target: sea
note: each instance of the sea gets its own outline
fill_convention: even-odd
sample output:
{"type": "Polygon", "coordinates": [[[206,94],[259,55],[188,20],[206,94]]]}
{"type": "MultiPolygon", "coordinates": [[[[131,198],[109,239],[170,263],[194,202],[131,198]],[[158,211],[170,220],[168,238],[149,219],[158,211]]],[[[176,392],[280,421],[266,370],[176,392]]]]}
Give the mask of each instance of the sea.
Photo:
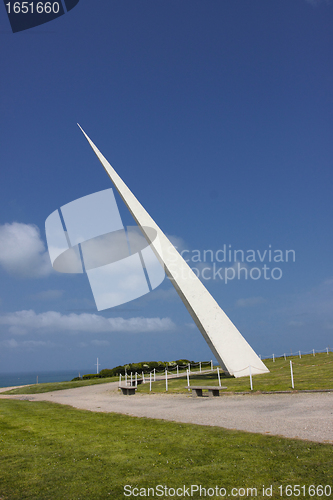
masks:
{"type": "Polygon", "coordinates": [[[7,387],[22,385],[36,384],[38,379],[38,383],[43,383],[58,382],[69,381],[76,377],[81,376],[87,373],[91,373],[91,369],[78,371],[79,370],[59,371],[43,371],[15,373],[0,373],[0,388],[7,387]]]}

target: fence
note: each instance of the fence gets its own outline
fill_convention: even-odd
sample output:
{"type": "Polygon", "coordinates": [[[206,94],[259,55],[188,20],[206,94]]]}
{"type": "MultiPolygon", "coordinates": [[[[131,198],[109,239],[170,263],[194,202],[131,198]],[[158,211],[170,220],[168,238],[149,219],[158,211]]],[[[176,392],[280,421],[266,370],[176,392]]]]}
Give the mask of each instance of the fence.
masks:
{"type": "MultiPolygon", "coordinates": [[[[203,361],[195,363],[189,363],[185,365],[169,365],[165,368],[158,370],[155,367],[148,375],[146,372],[146,377],[149,376],[150,391],[151,391],[152,383],[156,381],[156,374],[159,378],[159,373],[164,374],[166,383],[166,392],[168,389],[168,376],[174,377],[178,377],[182,375],[181,371],[184,370],[183,375],[191,372],[191,368],[199,367],[199,373],[211,372],[214,368],[212,359],[211,361],[203,361]],[[203,370],[205,365],[209,366],[209,370],[203,370]]],[[[134,375],[131,371],[129,375],[126,371],[123,377],[125,385],[133,386],[132,385],[138,386],[138,373],[134,372],[134,375]]],[[[148,382],[145,377],[143,370],[141,374],[141,379],[139,382],[144,384],[148,382]]],[[[120,373],[119,378],[119,384],[123,383],[122,382],[122,376],[120,373]]]]}
{"type": "MultiPolygon", "coordinates": [[[[165,378],[166,391],[168,391],[168,377],[172,378],[187,374],[187,385],[190,386],[190,380],[191,368],[199,367],[199,373],[205,373],[214,371],[213,360],[210,361],[193,363],[189,363],[185,365],[170,365],[165,368],[160,370],[154,369],[149,374],[150,392],[152,389],[152,383],[156,381],[156,374],[160,380],[165,378]],[[208,365],[210,369],[202,370],[204,365],[208,365]],[[159,376],[158,373],[165,374],[159,376]],[[183,374],[180,372],[184,370],[183,374]]],[[[304,355],[311,354],[314,356],[320,353],[327,353],[327,356],[333,350],[329,347],[322,350],[301,351],[291,352],[290,353],[276,356],[275,354],[263,357],[260,355],[260,359],[272,359],[274,363],[276,359],[283,358],[286,362],[288,358],[297,356],[300,358],[304,355]]],[[[125,385],[138,385],[138,372],[133,373],[131,372],[129,377],[127,373],[125,375],[125,385]]],[[[247,370],[249,372],[250,388],[251,392],[253,389],[253,380],[251,370],[251,366],[248,366],[239,371],[243,371],[247,370]]],[[[290,368],[291,386],[294,390],[294,383],[293,364],[291,358],[289,361],[290,368]]],[[[221,387],[221,381],[219,367],[216,367],[218,384],[221,387]]],[[[144,372],[142,372],[140,383],[147,383],[144,372]]],[[[121,383],[122,377],[121,374],[119,382],[121,383]]]]}
{"type": "Polygon", "coordinates": [[[325,353],[330,354],[328,353],[333,351],[330,347],[326,347],[325,349],[321,350],[317,350],[313,349],[310,351],[300,351],[292,352],[291,350],[290,354],[285,353],[277,356],[274,354],[267,356],[261,357],[263,356],[259,355],[260,359],[269,359],[272,357],[274,363],[275,359],[284,357],[285,360],[287,360],[287,357],[291,357],[298,356],[300,359],[302,355],[311,354],[313,354],[314,357],[316,353],[325,353]]]}

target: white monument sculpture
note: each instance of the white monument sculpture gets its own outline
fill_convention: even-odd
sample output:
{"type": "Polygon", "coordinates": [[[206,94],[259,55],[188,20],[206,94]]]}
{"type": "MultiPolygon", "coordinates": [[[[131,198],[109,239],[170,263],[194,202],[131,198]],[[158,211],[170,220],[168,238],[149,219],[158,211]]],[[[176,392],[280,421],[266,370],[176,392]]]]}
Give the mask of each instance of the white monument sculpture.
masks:
{"type": "Polygon", "coordinates": [[[139,227],[143,235],[152,249],[190,314],[222,368],[231,375],[239,377],[265,373],[269,371],[261,360],[198,278],[162,231],[139,202],[134,195],[87,135],[79,125],[79,126],[99,160],[105,169],[119,194],[139,227]],[[150,227],[156,231],[158,237],[152,241],[150,227]]]}

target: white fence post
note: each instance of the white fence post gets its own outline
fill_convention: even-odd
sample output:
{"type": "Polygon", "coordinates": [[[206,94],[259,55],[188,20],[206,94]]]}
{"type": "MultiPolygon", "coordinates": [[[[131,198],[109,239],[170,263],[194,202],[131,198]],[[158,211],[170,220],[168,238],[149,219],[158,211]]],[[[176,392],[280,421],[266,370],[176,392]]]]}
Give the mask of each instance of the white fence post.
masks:
{"type": "Polygon", "coordinates": [[[301,360],[301,351],[299,351],[299,357],[301,360]]]}
{"type": "Polygon", "coordinates": [[[217,367],[217,371],[218,377],[219,386],[221,387],[221,381],[220,376],[219,367],[217,367]]]}
{"type": "Polygon", "coordinates": [[[125,386],[127,386],[127,371],[125,371],[125,386]]]}
{"type": "Polygon", "coordinates": [[[142,370],[142,376],[143,384],[145,384],[145,380],[144,373],[142,370]]]}
{"type": "Polygon", "coordinates": [[[135,385],[137,388],[137,372],[135,372],[135,385]]]}
{"type": "Polygon", "coordinates": [[[313,356],[315,356],[315,349],[313,349],[313,356]]]}
{"type": "Polygon", "coordinates": [[[213,370],[213,361],[211,359],[211,370],[213,370]]]}
{"type": "Polygon", "coordinates": [[[190,363],[188,363],[188,368],[190,374],[191,367],[190,363]]]}
{"type": "Polygon", "coordinates": [[[286,362],[286,354],[284,352],[284,358],[286,362]]]}
{"type": "Polygon", "coordinates": [[[293,373],[292,362],[290,359],[290,363],[291,379],[292,387],[294,390],[294,380],[293,373]]]}
{"type": "Polygon", "coordinates": [[[328,347],[326,348],[327,354],[328,356],[329,352],[328,347]]]}
{"type": "Polygon", "coordinates": [[[156,370],[154,367],[154,383],[156,380],[156,370]]]}
{"type": "Polygon", "coordinates": [[[152,375],[150,371],[150,392],[152,389],[152,375]]]}
{"type": "MultiPolygon", "coordinates": [[[[189,388],[190,385],[190,381],[188,368],[186,374],[187,372],[187,384],[189,388]]],[[[189,389],[188,389],[189,391],[191,390],[189,389]]]]}
{"type": "Polygon", "coordinates": [[[119,385],[121,385],[121,382],[122,376],[120,372],[119,379],[119,385]]]}
{"type": "Polygon", "coordinates": [[[131,371],[130,378],[130,384],[132,388],[133,376],[132,378],[132,373],[131,371]]]}
{"type": "Polygon", "coordinates": [[[166,387],[166,391],[168,391],[168,384],[167,371],[167,367],[165,370],[165,377],[166,387]]]}
{"type": "Polygon", "coordinates": [[[250,381],[250,385],[251,391],[253,390],[252,375],[251,369],[251,365],[249,365],[249,371],[250,381]]]}
{"type": "Polygon", "coordinates": [[[178,363],[176,367],[177,369],[177,378],[179,376],[179,372],[178,363]]]}
{"type": "Polygon", "coordinates": [[[273,362],[275,362],[275,355],[273,353],[273,362]]]}

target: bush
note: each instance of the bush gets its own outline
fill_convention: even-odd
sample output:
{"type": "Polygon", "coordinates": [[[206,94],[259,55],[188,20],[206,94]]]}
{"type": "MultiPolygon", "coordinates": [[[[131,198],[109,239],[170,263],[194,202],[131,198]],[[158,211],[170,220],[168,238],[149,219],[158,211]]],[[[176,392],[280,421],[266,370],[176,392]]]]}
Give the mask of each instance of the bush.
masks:
{"type": "Polygon", "coordinates": [[[96,378],[100,378],[100,375],[98,374],[87,374],[82,376],[83,380],[91,379],[96,378]]]}
{"type": "Polygon", "coordinates": [[[114,370],[116,369],[104,369],[100,371],[99,376],[102,378],[110,377],[114,376],[114,370]]]}
{"type": "Polygon", "coordinates": [[[148,366],[148,371],[150,371],[155,368],[156,370],[159,366],[157,362],[151,361],[153,362],[145,362],[144,364],[148,366]]]}
{"type": "Polygon", "coordinates": [[[133,363],[131,364],[130,365],[130,369],[127,371],[133,372],[137,372],[142,371],[143,365],[143,363],[133,363]]]}
{"type": "Polygon", "coordinates": [[[181,366],[188,365],[190,363],[194,364],[193,363],[195,362],[192,361],[191,363],[190,360],[184,359],[178,359],[180,360],[176,360],[176,364],[179,365],[183,365],[181,366]]]}
{"type": "Polygon", "coordinates": [[[113,373],[114,371],[114,376],[119,376],[119,374],[124,375],[125,375],[125,366],[120,365],[112,369],[113,373]]]}

